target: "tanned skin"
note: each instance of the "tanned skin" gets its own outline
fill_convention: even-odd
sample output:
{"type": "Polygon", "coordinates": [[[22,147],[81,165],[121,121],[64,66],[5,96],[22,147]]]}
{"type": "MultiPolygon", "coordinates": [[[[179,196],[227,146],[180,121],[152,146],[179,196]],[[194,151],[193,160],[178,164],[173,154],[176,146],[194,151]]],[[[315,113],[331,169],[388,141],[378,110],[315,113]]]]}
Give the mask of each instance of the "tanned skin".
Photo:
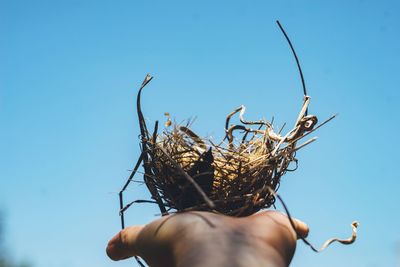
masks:
{"type": "Polygon", "coordinates": [[[166,216],[156,220],[144,226],[131,226],[120,232],[109,241],[106,252],[112,260],[121,260],[136,256],[143,258],[150,267],[274,267],[283,267],[289,265],[295,252],[296,242],[299,237],[306,237],[308,233],[308,228],[306,224],[298,220],[294,220],[296,231],[292,227],[287,217],[280,212],[272,211],[267,211],[241,218],[230,217],[207,212],[189,212],[166,216]]]}

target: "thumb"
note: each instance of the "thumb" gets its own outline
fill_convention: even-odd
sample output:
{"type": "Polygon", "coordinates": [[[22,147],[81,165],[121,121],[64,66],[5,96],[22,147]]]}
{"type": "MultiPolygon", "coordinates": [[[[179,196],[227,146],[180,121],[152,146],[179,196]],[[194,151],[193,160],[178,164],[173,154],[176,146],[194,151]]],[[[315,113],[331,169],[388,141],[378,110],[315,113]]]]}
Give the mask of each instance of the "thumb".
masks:
{"type": "Polygon", "coordinates": [[[297,239],[305,238],[307,237],[309,232],[309,228],[308,225],[300,220],[293,218],[292,218],[295,228],[295,230],[297,235],[297,239]]]}
{"type": "Polygon", "coordinates": [[[128,258],[134,256],[138,254],[137,247],[137,238],[144,226],[131,226],[121,231],[110,240],[107,246],[106,251],[107,254],[111,259],[116,261],[128,258]]]}

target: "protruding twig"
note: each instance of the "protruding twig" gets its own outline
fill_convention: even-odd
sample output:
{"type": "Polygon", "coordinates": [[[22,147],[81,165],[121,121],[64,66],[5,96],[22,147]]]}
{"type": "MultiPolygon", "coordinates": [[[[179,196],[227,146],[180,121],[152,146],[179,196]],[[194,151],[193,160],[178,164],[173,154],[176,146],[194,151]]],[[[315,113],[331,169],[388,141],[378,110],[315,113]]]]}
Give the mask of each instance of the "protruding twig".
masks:
{"type": "MultiPolygon", "coordinates": [[[[338,242],[346,245],[351,244],[356,240],[357,234],[357,228],[360,224],[356,221],[353,221],[351,225],[352,229],[352,235],[350,238],[346,239],[332,238],[328,240],[318,249],[313,246],[306,238],[299,236],[299,238],[315,252],[319,253],[326,249],[328,246],[334,242],[338,242]]],[[[293,218],[290,214],[290,213],[286,205],[283,200],[280,196],[276,191],[269,187],[268,186],[268,191],[276,198],[279,200],[283,207],[286,213],[291,226],[295,232],[297,232],[293,218]]]]}
{"type": "Polygon", "coordinates": [[[199,144],[199,147],[205,150],[207,149],[207,147],[203,140],[196,134],[191,130],[188,128],[184,126],[180,126],[179,129],[180,130],[190,137],[198,146],[199,144]]]}
{"type": "Polygon", "coordinates": [[[120,215],[122,215],[132,204],[139,203],[146,203],[157,204],[157,202],[156,201],[144,200],[136,200],[131,202],[121,209],[120,210],[120,215]]]}
{"type": "MultiPolygon", "coordinates": [[[[276,22],[284,35],[292,51],[295,58],[296,62],[299,72],[302,84],[304,97],[305,96],[307,95],[307,92],[304,78],[300,63],[298,57],[292,44],[287,34],[278,20],[276,22]]],[[[308,112],[308,108],[305,112],[305,114],[306,116],[308,112]]]]}
{"type": "MultiPolygon", "coordinates": [[[[143,89],[153,78],[151,75],[147,74],[139,90],[137,97],[137,110],[140,128],[141,134],[142,151],[145,173],[150,173],[149,167],[149,163],[148,150],[149,149],[148,144],[149,139],[148,132],[144,117],[141,108],[141,94],[143,89]]],[[[144,175],[144,180],[152,196],[157,202],[160,209],[161,213],[166,213],[165,207],[158,192],[156,187],[155,187],[154,183],[145,176],[144,175]]],[[[158,122],[156,122],[155,131],[158,127],[158,122]]]]}

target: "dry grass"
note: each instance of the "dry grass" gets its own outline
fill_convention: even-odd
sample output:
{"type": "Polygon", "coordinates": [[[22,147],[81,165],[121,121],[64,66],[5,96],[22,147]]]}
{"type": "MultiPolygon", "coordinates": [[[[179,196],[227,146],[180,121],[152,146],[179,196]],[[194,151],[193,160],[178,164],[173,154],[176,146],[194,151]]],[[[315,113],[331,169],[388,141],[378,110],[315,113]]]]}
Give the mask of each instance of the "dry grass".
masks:
{"type": "Polygon", "coordinates": [[[273,205],[275,201],[274,192],[278,189],[281,177],[289,170],[289,165],[297,167],[296,151],[315,140],[315,137],[298,146],[298,141],[320,126],[314,127],[317,122],[316,116],[306,114],[310,99],[306,96],[294,128],[284,135],[274,131],[272,124],[266,121],[247,121],[243,118],[245,107],[240,107],[228,115],[226,122],[226,137],[219,145],[207,138],[201,138],[190,129],[190,121],[185,125],[174,124],[168,121],[165,130],[158,134],[158,123],[151,135],[148,131],[140,107],[140,91],[138,97],[138,106],[139,120],[142,132],[142,147],[144,155],[145,181],[154,199],[158,204],[163,213],[170,211],[206,210],[233,216],[246,216],[273,205]],[[238,114],[241,125],[229,125],[231,117],[238,114]]]}

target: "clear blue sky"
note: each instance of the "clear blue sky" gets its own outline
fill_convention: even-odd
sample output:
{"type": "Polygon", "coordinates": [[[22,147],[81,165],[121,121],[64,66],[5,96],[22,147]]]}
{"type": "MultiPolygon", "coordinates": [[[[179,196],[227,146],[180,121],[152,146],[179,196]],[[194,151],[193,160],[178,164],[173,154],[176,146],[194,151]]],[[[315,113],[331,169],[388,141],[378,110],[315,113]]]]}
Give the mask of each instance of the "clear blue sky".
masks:
{"type": "MultiPolygon", "coordinates": [[[[321,254],[315,254],[300,242],[292,266],[363,266],[367,267],[400,266],[400,211],[400,179],[397,168],[399,163],[397,135],[400,131],[399,118],[400,5],[398,1],[207,1],[124,1],[0,1],[0,207],[6,214],[7,245],[16,260],[25,259],[40,267],[135,266],[134,261],[113,263],[104,254],[107,241],[119,228],[117,191],[122,186],[138,156],[138,125],[135,110],[135,98],[138,86],[147,72],[156,76],[144,93],[143,109],[149,122],[164,119],[163,113],[168,110],[178,121],[197,115],[194,129],[203,135],[222,136],[225,115],[242,103],[248,107],[248,119],[270,118],[274,115],[277,125],[294,122],[302,100],[301,86],[293,57],[275,22],[278,18],[288,31],[299,55],[312,101],[310,111],[322,120],[335,113],[339,113],[339,117],[316,133],[319,140],[298,153],[299,170],[282,177],[280,192],[293,214],[308,223],[311,229],[309,240],[317,246],[332,236],[348,237],[350,230],[349,224],[355,219],[360,221],[359,238],[353,246],[334,245],[321,254]]],[[[141,224],[157,218],[157,207],[143,204],[128,210],[128,224],[141,224]]],[[[129,199],[148,197],[144,186],[136,185],[129,188],[129,199]]]]}

